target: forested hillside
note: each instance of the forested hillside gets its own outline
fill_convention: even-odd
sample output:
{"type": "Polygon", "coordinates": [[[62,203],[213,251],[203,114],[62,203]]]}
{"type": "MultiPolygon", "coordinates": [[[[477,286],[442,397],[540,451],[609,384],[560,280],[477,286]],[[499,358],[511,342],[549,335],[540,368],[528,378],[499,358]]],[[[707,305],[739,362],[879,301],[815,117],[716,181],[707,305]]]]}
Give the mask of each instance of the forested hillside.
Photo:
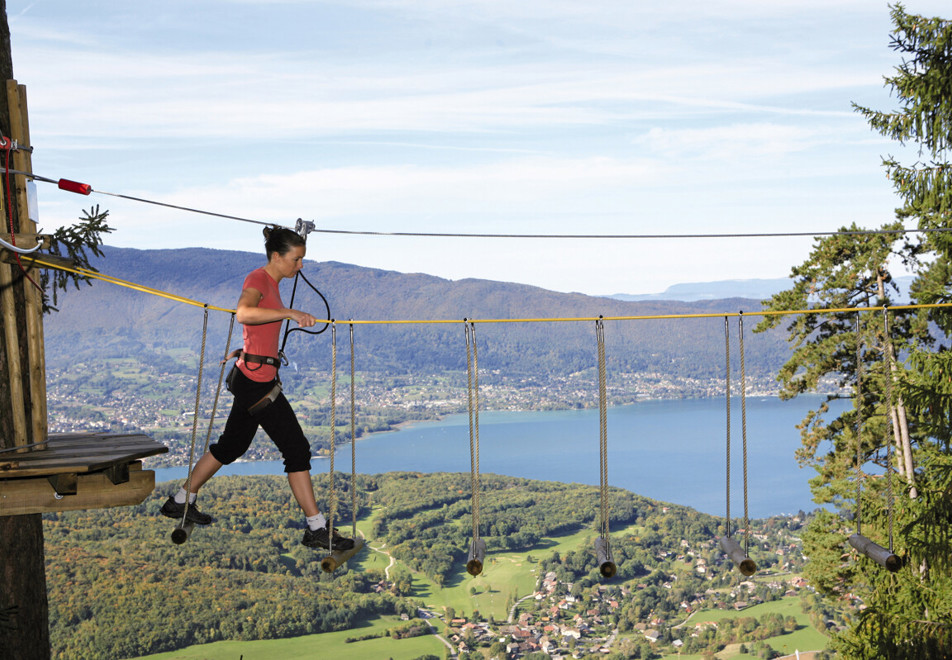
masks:
{"type": "MultiPolygon", "coordinates": [[[[690,303],[657,301],[633,302],[549,291],[536,287],[474,279],[451,281],[423,274],[406,274],[328,262],[307,262],[305,273],[330,301],[332,318],[340,319],[378,320],[485,319],[627,316],[753,311],[759,308],[759,301],[736,299],[690,303]]],[[[74,361],[104,357],[136,357],[171,373],[180,368],[190,373],[194,366],[181,366],[183,356],[197,354],[201,344],[202,309],[97,281],[64,297],[59,311],[46,320],[47,359],[54,369],[74,361]]],[[[103,273],[228,309],[235,304],[245,273],[265,263],[261,254],[204,249],[144,250],[105,248],[105,257],[94,262],[103,273]]],[[[624,372],[656,372],[678,377],[712,378],[724,375],[723,320],[705,319],[612,322],[606,324],[606,340],[611,369],[624,372]]],[[[540,375],[572,373],[595,365],[595,332],[589,323],[479,324],[480,366],[513,374],[540,375]]],[[[359,325],[356,332],[361,370],[395,373],[434,373],[466,367],[462,328],[454,325],[359,325]]],[[[789,354],[780,330],[755,337],[748,332],[747,367],[751,374],[772,375],[789,354]]],[[[316,337],[294,332],[288,342],[288,355],[297,363],[326,369],[330,359],[327,334],[316,337]]],[[[224,347],[229,315],[214,311],[210,313],[209,350],[217,353],[224,347]]],[[[323,302],[302,284],[294,305],[323,316],[323,302]]],[[[285,282],[284,299],[290,301],[290,283],[285,282]]]]}
{"type": "MultiPolygon", "coordinates": [[[[217,477],[202,490],[203,509],[215,517],[213,525],[195,530],[187,544],[174,546],[168,538],[175,522],[158,515],[159,506],[176,484],[159,484],[155,495],[139,506],[44,515],[53,658],[74,660],[131,657],[220,640],[276,639],[352,628],[380,614],[416,615],[419,602],[415,585],[421,580],[462,589],[487,583],[467,577],[464,566],[471,531],[470,476],[456,473],[359,475],[358,503],[370,544],[398,560],[388,576],[363,564],[375,551],[365,550],[333,575],[320,572],[321,552],[301,546],[302,520],[282,477],[217,477]]],[[[626,632],[651,612],[673,620],[681,616],[679,602],[712,587],[725,594],[744,579],[717,548],[714,540],[723,530],[720,520],[684,507],[663,504],[614,488],[610,500],[619,574],[610,587],[625,603],[610,619],[626,632]],[[677,590],[661,588],[673,571],[683,575],[677,590]],[[703,575],[694,569],[694,559],[707,566],[703,575]]],[[[508,592],[506,608],[542,584],[537,565],[556,572],[575,587],[559,586],[577,595],[600,582],[589,535],[597,529],[599,493],[594,487],[535,481],[486,474],[482,476],[481,534],[488,544],[487,565],[507,553],[532,551],[524,569],[533,582],[520,581],[527,593],[508,592]],[[552,538],[583,531],[586,550],[569,553],[563,561],[551,552],[552,538]]],[[[788,522],[764,521],[754,523],[760,540],[750,550],[763,569],[783,560],[789,570],[796,557],[775,552],[786,537],[767,530],[786,528],[788,522]]]]}

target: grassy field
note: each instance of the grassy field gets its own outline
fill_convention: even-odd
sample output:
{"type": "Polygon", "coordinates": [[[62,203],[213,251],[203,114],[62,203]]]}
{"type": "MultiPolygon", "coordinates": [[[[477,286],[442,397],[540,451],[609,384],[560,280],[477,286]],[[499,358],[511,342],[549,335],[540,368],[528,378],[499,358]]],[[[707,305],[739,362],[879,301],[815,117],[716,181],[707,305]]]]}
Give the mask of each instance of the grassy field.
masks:
{"type": "MultiPolygon", "coordinates": [[[[438,613],[451,606],[460,617],[478,610],[484,618],[492,617],[498,621],[507,620],[509,609],[515,600],[534,591],[538,578],[538,560],[547,557],[553,552],[565,553],[584,545],[592,545],[595,534],[592,530],[584,529],[568,535],[544,538],[533,550],[526,552],[488,553],[482,574],[475,577],[468,575],[462,562],[441,588],[421,573],[413,572],[413,597],[421,600],[438,613]]],[[[365,568],[382,567],[387,558],[379,552],[370,551],[375,557],[367,557],[368,553],[362,553],[362,561],[372,561],[376,564],[360,564],[365,568]]],[[[628,529],[620,529],[613,534],[626,534],[628,529]]]]}
{"type": "MultiPolygon", "coordinates": [[[[539,561],[554,552],[563,553],[592,544],[595,533],[588,528],[563,536],[546,538],[530,552],[488,554],[483,573],[475,577],[468,575],[462,563],[441,588],[421,573],[410,571],[413,578],[413,596],[438,613],[451,606],[459,616],[478,610],[483,618],[506,621],[512,601],[533,592],[538,579],[539,561]]],[[[387,637],[346,644],[345,639],[384,631],[401,622],[393,616],[367,620],[362,626],[346,631],[279,640],[216,643],[191,647],[179,651],[148,656],[148,660],[233,660],[240,657],[279,657],[291,660],[298,658],[329,657],[341,660],[381,657],[397,660],[415,658],[428,653],[443,657],[446,647],[433,636],[396,641],[387,637]]],[[[692,616],[683,630],[684,635],[696,623],[743,617],[758,617],[770,612],[795,617],[799,627],[795,632],[765,640],[775,649],[787,655],[799,650],[816,650],[826,648],[828,639],[812,626],[807,615],[801,611],[799,597],[788,598],[751,607],[742,611],[702,610],[692,616]]],[[[349,562],[355,571],[384,570],[392,563],[383,543],[371,540],[367,547],[349,562]]],[[[739,653],[739,645],[732,645],[717,655],[721,660],[750,657],[739,653]]],[[[358,532],[368,537],[374,517],[373,513],[370,518],[358,521],[358,532]]],[[[672,654],[665,659],[700,660],[701,656],[672,654]]],[[[621,535],[635,531],[633,526],[612,533],[621,535]]],[[[341,520],[340,528],[349,535],[350,524],[341,520]]],[[[441,621],[431,620],[440,630],[444,627],[441,621]]],[[[400,561],[392,564],[407,569],[400,561]]]]}
{"type": "MultiPolygon", "coordinates": [[[[564,553],[590,541],[593,535],[592,530],[582,530],[566,536],[547,538],[531,552],[488,555],[482,576],[468,576],[463,565],[448,580],[442,589],[420,573],[413,573],[414,598],[418,598],[439,613],[445,607],[453,607],[458,614],[471,613],[475,608],[484,616],[504,620],[508,617],[507,602],[534,591],[538,573],[538,565],[528,561],[528,555],[541,559],[554,551],[564,553]]],[[[289,660],[318,657],[331,657],[337,660],[355,660],[370,658],[412,659],[428,653],[443,658],[446,647],[432,635],[399,641],[385,638],[346,643],[345,639],[383,631],[401,622],[396,617],[382,617],[365,622],[362,626],[346,631],[307,636],[282,640],[223,642],[194,646],[174,652],[143,656],[149,660],[234,660],[238,658],[278,657],[289,660]]],[[[385,569],[391,560],[379,542],[373,542],[350,562],[354,570],[385,569]]],[[[358,532],[368,535],[372,522],[372,515],[370,519],[358,521],[358,532]]],[[[349,533],[349,524],[340,524],[341,531],[349,533]]],[[[439,628],[444,628],[441,621],[431,620],[439,628]]]]}
{"type": "MultiPolygon", "coordinates": [[[[785,655],[793,654],[797,651],[812,651],[826,649],[829,639],[814,628],[807,614],[802,612],[799,597],[791,596],[780,600],[761,604],[747,608],[741,611],[727,610],[703,610],[694,614],[682,630],[686,635],[688,629],[695,624],[703,622],[713,622],[744,617],[760,617],[768,613],[775,612],[784,617],[793,616],[797,621],[798,629],[794,632],[765,640],[771,647],[785,655]]],[[[732,645],[717,655],[723,660],[735,657],[747,657],[740,654],[738,650],[739,645],[732,645]]],[[[671,655],[666,658],[680,657],[684,660],[701,657],[686,655],[671,655]]]]}
{"type": "Polygon", "coordinates": [[[384,632],[402,622],[396,617],[382,617],[367,621],[361,626],[344,631],[277,640],[234,642],[230,641],[194,646],[172,652],[143,656],[149,660],[234,660],[241,657],[254,658],[281,658],[285,660],[302,660],[323,657],[339,660],[363,660],[367,658],[391,658],[395,660],[410,660],[429,653],[443,658],[447,647],[431,635],[401,640],[396,640],[386,637],[347,643],[346,638],[384,632]]]}

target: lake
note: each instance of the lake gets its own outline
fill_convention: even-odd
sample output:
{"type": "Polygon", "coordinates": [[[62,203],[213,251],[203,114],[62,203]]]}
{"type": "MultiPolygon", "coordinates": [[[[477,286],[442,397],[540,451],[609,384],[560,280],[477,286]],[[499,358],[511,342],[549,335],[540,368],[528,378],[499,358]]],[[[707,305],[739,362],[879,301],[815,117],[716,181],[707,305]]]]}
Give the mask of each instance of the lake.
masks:
{"type": "MultiPolygon", "coordinates": [[[[684,400],[652,400],[608,409],[608,483],[653,499],[689,506],[703,512],[723,516],[726,508],[726,409],[724,399],[692,399],[684,400]]],[[[484,412],[480,414],[480,472],[570,483],[599,485],[599,412],[591,409],[566,411],[484,412]]],[[[815,475],[814,469],[798,467],[793,452],[801,445],[796,424],[824,399],[819,396],[802,396],[789,402],[765,396],[747,399],[748,503],[751,518],[814,509],[807,481],[815,475]]],[[[357,441],[357,471],[372,474],[394,471],[443,472],[470,472],[468,415],[454,415],[437,422],[417,423],[392,432],[373,434],[357,441]]],[[[731,412],[731,517],[744,516],[741,403],[735,396],[731,412]]],[[[223,468],[219,475],[284,474],[282,461],[241,462],[223,468]]],[[[187,468],[156,469],[157,482],[185,480],[187,468]]],[[[337,451],[335,469],[349,472],[351,463],[350,444],[337,451]]],[[[312,459],[313,474],[326,473],[330,459],[312,459]]]]}

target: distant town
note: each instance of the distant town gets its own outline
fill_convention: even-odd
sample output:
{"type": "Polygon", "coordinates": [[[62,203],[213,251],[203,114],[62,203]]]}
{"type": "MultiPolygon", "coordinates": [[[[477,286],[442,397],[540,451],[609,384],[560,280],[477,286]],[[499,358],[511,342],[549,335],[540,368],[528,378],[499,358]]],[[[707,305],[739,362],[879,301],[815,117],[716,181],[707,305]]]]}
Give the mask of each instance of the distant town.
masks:
{"type": "MultiPolygon", "coordinates": [[[[116,364],[90,378],[91,365],[74,364],[70,369],[48,368],[49,431],[55,433],[86,431],[146,433],[167,444],[170,449],[154,466],[184,464],[194,422],[196,376],[183,373],[167,373],[127,360],[116,360],[116,364]]],[[[464,374],[409,374],[394,376],[360,373],[356,396],[359,424],[358,437],[370,432],[392,430],[406,421],[432,420],[468,410],[464,374]]],[[[541,377],[508,377],[496,371],[480,374],[479,404],[481,410],[508,411],[583,409],[598,407],[598,390],[593,369],[565,376],[541,377]]],[[[609,405],[623,405],[645,400],[724,397],[724,380],[683,378],[657,373],[611,373],[607,388],[609,405]]],[[[327,435],[330,404],[330,373],[303,369],[286,378],[286,391],[318,453],[322,449],[320,438],[327,435]]],[[[204,378],[197,430],[204,435],[215,403],[218,369],[204,378]]],[[[777,385],[769,378],[747,380],[747,396],[777,396],[777,385]]],[[[256,443],[246,458],[250,460],[269,460],[278,457],[269,443],[256,443]]],[[[231,394],[223,387],[215,410],[217,423],[222,424],[231,404],[231,394]]],[[[338,383],[338,406],[349,406],[349,385],[338,383]]],[[[738,385],[735,381],[732,396],[739,396],[738,385]]]]}

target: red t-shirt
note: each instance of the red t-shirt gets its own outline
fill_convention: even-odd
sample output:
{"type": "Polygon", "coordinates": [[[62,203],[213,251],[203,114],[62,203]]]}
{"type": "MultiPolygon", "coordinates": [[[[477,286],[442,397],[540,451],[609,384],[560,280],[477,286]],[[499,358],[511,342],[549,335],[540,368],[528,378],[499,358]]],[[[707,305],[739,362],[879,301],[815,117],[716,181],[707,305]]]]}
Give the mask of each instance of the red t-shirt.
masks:
{"type": "MultiPolygon", "coordinates": [[[[278,354],[282,320],[269,323],[257,325],[243,325],[243,333],[244,351],[249,354],[276,357],[278,354]]],[[[262,294],[258,307],[269,309],[283,309],[278,284],[263,267],[251,272],[245,279],[242,289],[253,288],[262,294]]],[[[257,382],[269,382],[277,377],[277,367],[255,363],[247,364],[240,358],[236,364],[245,376],[257,382]]]]}

